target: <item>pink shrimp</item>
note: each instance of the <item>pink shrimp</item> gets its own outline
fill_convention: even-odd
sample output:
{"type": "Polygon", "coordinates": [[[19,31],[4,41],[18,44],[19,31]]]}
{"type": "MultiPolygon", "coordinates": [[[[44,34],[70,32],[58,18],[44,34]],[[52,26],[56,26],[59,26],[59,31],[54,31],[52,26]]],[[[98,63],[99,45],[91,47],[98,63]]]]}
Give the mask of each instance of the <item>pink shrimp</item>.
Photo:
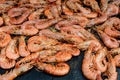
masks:
{"type": "Polygon", "coordinates": [[[9,34],[2,32],[0,32],[0,47],[4,47],[8,45],[11,40],[11,36],[9,34]]]}
{"type": "Polygon", "coordinates": [[[92,27],[92,26],[100,24],[106,21],[108,17],[107,16],[106,14],[102,14],[102,16],[98,17],[97,17],[94,19],[92,19],[88,22],[87,27],[92,27]]]}
{"type": "Polygon", "coordinates": [[[105,72],[107,68],[107,63],[106,59],[107,51],[107,47],[106,49],[105,47],[101,49],[97,51],[97,52],[95,56],[95,61],[94,59],[95,62],[94,63],[97,69],[101,71],[101,72],[105,72]]]}
{"type": "Polygon", "coordinates": [[[23,35],[28,35],[29,36],[34,35],[38,33],[38,30],[35,26],[35,25],[37,21],[35,20],[30,20],[32,21],[27,21],[22,24],[21,26],[21,30],[23,35]]]}
{"type": "Polygon", "coordinates": [[[55,45],[59,43],[58,41],[54,40],[44,36],[35,36],[31,37],[28,41],[28,49],[32,52],[36,52],[41,50],[50,48],[52,45],[55,45]]]}
{"type": "Polygon", "coordinates": [[[25,42],[25,37],[23,36],[22,35],[19,39],[19,52],[20,56],[24,57],[30,55],[30,51],[29,51],[25,42]]]}
{"type": "MultiPolygon", "coordinates": [[[[25,11],[23,10],[21,11],[21,14],[18,13],[17,16],[16,15],[14,15],[10,17],[10,22],[11,24],[19,24],[23,22],[26,20],[26,18],[29,16],[29,14],[31,13],[31,10],[29,10],[28,9],[26,10],[25,11]],[[18,17],[17,19],[16,17],[18,17]],[[23,12],[22,12],[23,11],[23,12]],[[19,14],[19,15],[18,15],[19,14]],[[19,16],[19,17],[18,16],[19,16]]],[[[14,8],[18,10],[22,8],[14,8]]]]}
{"type": "Polygon", "coordinates": [[[0,80],[12,80],[16,78],[18,76],[28,71],[33,68],[33,66],[34,62],[32,60],[32,62],[20,65],[18,68],[15,68],[9,72],[6,73],[2,75],[0,75],[0,80]]]}
{"type": "Polygon", "coordinates": [[[105,13],[108,17],[116,15],[119,13],[119,7],[117,7],[117,6],[113,4],[109,4],[107,10],[106,9],[105,13]]]}
{"type": "Polygon", "coordinates": [[[40,9],[39,9],[31,13],[28,18],[30,20],[35,20],[40,18],[40,16],[44,10],[44,8],[40,9]]]}
{"type": "Polygon", "coordinates": [[[108,65],[107,69],[103,75],[108,77],[106,78],[109,80],[117,80],[117,77],[118,73],[116,71],[115,61],[114,60],[110,54],[108,56],[107,54],[108,61],[108,65]]]}
{"type": "Polygon", "coordinates": [[[55,55],[44,57],[45,58],[40,58],[38,59],[42,62],[64,62],[70,60],[72,57],[72,55],[70,51],[61,51],[59,53],[58,51],[55,55]]]}
{"type": "Polygon", "coordinates": [[[93,64],[94,58],[95,56],[92,54],[94,46],[94,45],[91,44],[88,49],[85,53],[85,55],[83,61],[82,67],[82,71],[85,77],[92,80],[96,80],[97,79],[100,74],[101,76],[101,72],[100,71],[96,69],[94,62],[93,64]]]}
{"type": "Polygon", "coordinates": [[[43,29],[47,28],[56,23],[60,21],[62,19],[52,19],[48,20],[48,19],[44,21],[38,21],[35,25],[36,28],[39,29],[43,29]]]}
{"type": "Polygon", "coordinates": [[[108,35],[112,37],[119,38],[120,38],[120,32],[113,27],[111,26],[106,26],[104,30],[104,32],[108,35]]]}
{"type": "Polygon", "coordinates": [[[4,48],[1,50],[0,59],[0,67],[4,69],[9,69],[14,67],[16,62],[15,60],[7,58],[6,55],[6,50],[5,52],[6,48],[4,48]]]}
{"type": "Polygon", "coordinates": [[[103,41],[105,45],[109,48],[115,48],[119,47],[119,44],[117,40],[116,39],[109,36],[107,34],[100,30],[98,30],[99,35],[103,41]]]}
{"type": "Polygon", "coordinates": [[[95,0],[90,0],[92,1],[86,0],[83,1],[85,5],[89,6],[95,11],[99,13],[101,13],[101,11],[97,1],[95,0]]]}
{"type": "Polygon", "coordinates": [[[47,30],[41,30],[39,33],[39,35],[43,35],[48,37],[51,38],[55,39],[60,40],[66,41],[70,43],[75,44],[83,42],[83,40],[78,36],[68,34],[64,33],[60,33],[49,31],[51,30],[45,29],[47,30]]]}
{"type": "Polygon", "coordinates": [[[68,73],[70,70],[70,68],[68,64],[64,63],[58,63],[54,65],[53,65],[49,63],[49,64],[36,61],[38,62],[34,65],[38,68],[38,69],[44,71],[49,74],[57,76],[62,76],[68,74],[68,73]]]}
{"type": "Polygon", "coordinates": [[[14,38],[14,40],[13,38],[7,46],[6,49],[6,55],[8,58],[16,60],[16,59],[20,57],[17,47],[16,42],[17,44],[17,38],[14,38]]]}

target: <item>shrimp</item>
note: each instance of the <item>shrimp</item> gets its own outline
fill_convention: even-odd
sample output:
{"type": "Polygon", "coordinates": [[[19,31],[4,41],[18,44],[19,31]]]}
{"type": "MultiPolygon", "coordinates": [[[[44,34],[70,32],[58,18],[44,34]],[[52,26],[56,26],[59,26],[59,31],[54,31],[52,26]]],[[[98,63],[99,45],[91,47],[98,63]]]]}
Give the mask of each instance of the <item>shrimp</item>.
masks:
{"type": "Polygon", "coordinates": [[[108,0],[100,0],[100,2],[101,6],[100,4],[101,10],[103,12],[105,12],[108,7],[108,0]]]}
{"type": "Polygon", "coordinates": [[[107,54],[108,62],[108,66],[106,72],[102,75],[107,76],[107,80],[117,80],[117,77],[118,73],[116,71],[115,61],[114,60],[110,54],[108,56],[107,54]]]}
{"type": "Polygon", "coordinates": [[[109,4],[107,10],[106,9],[105,13],[108,17],[116,15],[119,13],[119,7],[117,7],[117,6],[113,4],[109,4]]]}
{"type": "Polygon", "coordinates": [[[9,34],[2,32],[0,32],[0,47],[4,47],[8,45],[11,40],[11,36],[9,34]]]}
{"type": "Polygon", "coordinates": [[[62,10],[65,15],[73,15],[73,13],[65,4],[64,2],[62,5],[62,10]]]}
{"type": "Polygon", "coordinates": [[[101,13],[101,11],[97,1],[95,0],[84,0],[83,3],[88,6],[89,6],[95,11],[99,13],[101,13]]]}
{"type": "Polygon", "coordinates": [[[16,59],[20,57],[17,47],[16,42],[17,44],[17,38],[13,38],[15,39],[12,39],[6,47],[6,55],[8,58],[16,60],[16,59]]]}
{"type": "Polygon", "coordinates": [[[44,8],[40,9],[39,9],[31,13],[28,18],[30,20],[35,20],[40,18],[40,16],[44,10],[44,8]]]}
{"type": "Polygon", "coordinates": [[[35,36],[31,37],[28,41],[28,48],[31,52],[35,52],[45,49],[49,49],[50,47],[59,43],[57,40],[54,40],[44,36],[35,36]]]}
{"type": "MultiPolygon", "coordinates": [[[[22,10],[21,13],[21,14],[14,17],[10,17],[10,23],[13,24],[20,24],[25,21],[31,12],[33,10],[27,10],[29,9],[25,10],[26,11],[22,10]],[[17,17],[17,18],[16,19],[16,17],[17,17]]],[[[19,10],[21,8],[14,8],[19,10]]]]}
{"type": "Polygon", "coordinates": [[[7,58],[6,55],[6,50],[5,52],[6,48],[4,48],[1,50],[0,59],[0,67],[4,69],[9,69],[14,67],[16,62],[15,60],[7,58]]]}
{"type": "Polygon", "coordinates": [[[2,26],[4,22],[2,17],[0,17],[0,26],[2,26]]]}
{"type": "Polygon", "coordinates": [[[89,20],[88,25],[87,23],[87,27],[92,27],[92,26],[100,24],[106,21],[108,17],[107,16],[106,14],[102,14],[102,16],[98,17],[97,17],[94,19],[89,20]]]}
{"type": "Polygon", "coordinates": [[[69,43],[75,44],[83,42],[83,40],[78,36],[68,34],[64,33],[59,33],[53,32],[47,29],[45,30],[41,30],[39,33],[39,35],[43,35],[48,37],[51,38],[59,40],[67,41],[69,43]]]}
{"type": "Polygon", "coordinates": [[[96,56],[92,55],[92,54],[94,46],[94,45],[91,44],[88,49],[85,53],[82,66],[82,71],[85,77],[91,80],[96,80],[97,79],[100,74],[101,76],[101,72],[100,71],[96,69],[94,62],[93,64],[94,58],[96,56]]]}
{"type": "Polygon", "coordinates": [[[18,35],[22,34],[21,27],[21,25],[8,25],[10,26],[6,26],[0,27],[0,32],[4,32],[8,34],[13,34],[18,35]]]}
{"type": "Polygon", "coordinates": [[[97,51],[96,55],[95,56],[95,60],[94,64],[96,65],[96,68],[102,72],[105,72],[107,68],[107,61],[105,60],[107,53],[107,47],[106,49],[105,47],[97,51]]]}
{"type": "Polygon", "coordinates": [[[105,45],[109,48],[115,48],[119,47],[119,45],[118,41],[114,38],[107,35],[107,34],[100,30],[98,30],[99,35],[103,41],[105,45]]]}
{"type": "Polygon", "coordinates": [[[87,40],[85,41],[80,43],[76,45],[75,45],[78,49],[83,50],[87,50],[90,45],[90,44],[94,44],[95,46],[96,47],[92,50],[96,51],[102,48],[102,47],[99,41],[95,40],[87,40]]]}
{"type": "Polygon", "coordinates": [[[19,52],[20,56],[24,57],[30,55],[30,51],[29,51],[25,42],[25,37],[23,36],[22,35],[19,39],[19,52]]]}
{"type": "Polygon", "coordinates": [[[25,35],[31,36],[37,34],[38,32],[38,30],[35,26],[35,25],[37,21],[35,20],[30,20],[32,21],[27,21],[22,24],[21,27],[22,34],[25,35]]]}
{"type": "Polygon", "coordinates": [[[55,55],[49,56],[46,57],[41,59],[41,58],[38,59],[42,62],[64,62],[70,60],[72,57],[72,55],[70,51],[59,51],[61,52],[57,52],[55,55]]]}
{"type": "Polygon", "coordinates": [[[60,21],[62,19],[58,18],[60,19],[49,19],[48,21],[48,19],[44,21],[40,21],[36,22],[35,27],[38,29],[43,29],[47,28],[56,23],[60,21]]]}
{"type": "Polygon", "coordinates": [[[37,61],[37,63],[35,65],[38,69],[44,71],[49,74],[57,76],[62,76],[68,74],[68,73],[70,70],[70,68],[68,64],[64,63],[58,63],[54,65],[53,65],[49,63],[50,64],[44,63],[37,61]]]}
{"type": "Polygon", "coordinates": [[[4,73],[6,74],[0,75],[0,80],[12,80],[16,78],[18,76],[28,71],[33,68],[33,66],[34,62],[32,60],[32,62],[25,64],[21,65],[17,68],[15,68],[9,72],[4,73]]]}
{"type": "Polygon", "coordinates": [[[119,38],[120,38],[120,32],[113,27],[111,26],[106,26],[104,30],[104,32],[108,35],[112,37],[119,38]]]}

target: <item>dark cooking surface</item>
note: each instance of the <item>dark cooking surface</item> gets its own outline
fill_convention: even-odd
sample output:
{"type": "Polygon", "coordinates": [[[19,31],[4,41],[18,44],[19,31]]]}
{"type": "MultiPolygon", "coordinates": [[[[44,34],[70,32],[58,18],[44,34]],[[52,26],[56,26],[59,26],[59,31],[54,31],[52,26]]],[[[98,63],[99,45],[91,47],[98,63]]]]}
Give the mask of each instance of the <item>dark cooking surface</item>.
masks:
{"type": "MultiPolygon", "coordinates": [[[[86,80],[86,79],[83,75],[81,69],[82,62],[83,58],[83,53],[81,53],[81,55],[77,57],[73,57],[68,63],[70,65],[71,69],[69,73],[70,74],[65,75],[67,76],[60,77],[56,77],[45,73],[41,71],[37,71],[35,68],[24,74],[16,78],[15,80],[86,80]]],[[[118,72],[119,70],[118,75],[118,80],[120,80],[120,69],[117,69],[118,72]]],[[[3,73],[5,71],[1,70],[0,69],[0,73],[3,73]]]]}

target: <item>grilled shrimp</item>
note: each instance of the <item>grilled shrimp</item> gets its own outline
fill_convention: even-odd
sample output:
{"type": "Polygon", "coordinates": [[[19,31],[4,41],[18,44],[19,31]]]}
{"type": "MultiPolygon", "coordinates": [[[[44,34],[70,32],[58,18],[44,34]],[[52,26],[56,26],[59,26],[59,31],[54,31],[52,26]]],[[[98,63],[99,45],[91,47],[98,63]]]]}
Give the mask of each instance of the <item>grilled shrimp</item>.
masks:
{"type": "Polygon", "coordinates": [[[28,49],[32,52],[36,52],[44,49],[48,49],[53,45],[55,45],[59,43],[58,41],[54,40],[44,36],[35,36],[31,37],[28,41],[28,49]]]}
{"type": "Polygon", "coordinates": [[[102,23],[106,21],[108,17],[107,16],[106,14],[103,14],[99,17],[94,18],[96,19],[92,19],[88,22],[87,27],[92,27],[93,25],[97,25],[102,23]]]}
{"type": "Polygon", "coordinates": [[[94,64],[96,65],[96,68],[102,72],[105,72],[107,68],[107,60],[106,62],[107,49],[105,47],[101,49],[97,51],[97,52],[95,56],[95,60],[94,64]]]}
{"type": "Polygon", "coordinates": [[[2,32],[0,32],[0,47],[4,47],[8,45],[11,40],[11,36],[9,34],[2,32]]]}
{"type": "Polygon", "coordinates": [[[43,35],[48,37],[51,38],[59,40],[67,41],[69,43],[75,44],[83,42],[83,40],[78,36],[68,34],[64,33],[59,33],[53,32],[47,29],[43,30],[42,29],[39,33],[39,35],[43,35]]]}
{"type": "Polygon", "coordinates": [[[109,48],[115,48],[119,47],[119,45],[118,41],[114,38],[107,35],[107,34],[100,30],[98,30],[99,35],[103,41],[105,45],[109,48]]]}
{"type": "Polygon", "coordinates": [[[102,47],[99,41],[95,40],[87,40],[83,42],[76,45],[75,45],[78,49],[83,50],[87,50],[90,45],[90,44],[94,44],[95,45],[95,49],[94,47],[93,51],[96,51],[102,48],[102,47]]]}
{"type": "Polygon", "coordinates": [[[116,15],[119,13],[119,7],[117,7],[117,6],[113,4],[109,4],[107,10],[106,9],[105,13],[108,17],[116,15]]]}
{"type": "Polygon", "coordinates": [[[25,36],[20,36],[19,41],[19,52],[20,56],[24,57],[30,55],[30,51],[29,51],[25,42],[25,36]]]}
{"type": "Polygon", "coordinates": [[[19,24],[26,20],[30,13],[31,13],[31,11],[25,8],[24,10],[23,8],[12,8],[12,10],[9,11],[10,21],[11,24],[19,24]],[[17,13],[16,12],[17,12],[17,13]],[[14,13],[14,14],[13,13],[14,13]],[[16,13],[16,14],[15,14],[16,13]],[[13,15],[12,15],[13,14],[13,15]],[[16,18],[17,17],[17,18],[16,18]]]}
{"type": "Polygon", "coordinates": [[[95,0],[85,0],[83,1],[85,5],[89,6],[95,11],[99,13],[101,13],[101,11],[97,1],[95,0]]]}
{"type": "Polygon", "coordinates": [[[35,27],[38,29],[43,29],[47,28],[56,23],[60,21],[62,19],[52,19],[48,20],[49,19],[45,20],[44,20],[36,22],[35,27]]]}
{"type": "Polygon", "coordinates": [[[8,58],[16,60],[16,59],[20,57],[17,47],[16,42],[17,44],[17,38],[13,38],[15,39],[12,39],[6,47],[6,55],[8,58]]]}
{"type": "Polygon", "coordinates": [[[36,20],[40,18],[40,16],[44,10],[44,8],[40,9],[39,9],[31,13],[28,18],[30,20],[36,20]]]}
{"type": "Polygon", "coordinates": [[[34,35],[38,33],[38,29],[36,28],[35,27],[35,23],[38,21],[34,20],[30,20],[32,21],[27,21],[22,24],[21,26],[21,30],[23,35],[28,35],[29,36],[34,35]]]}
{"type": "Polygon", "coordinates": [[[16,78],[18,76],[28,71],[33,68],[33,66],[34,62],[32,60],[32,62],[25,64],[21,65],[17,68],[15,68],[9,72],[2,75],[0,75],[0,80],[12,80],[16,78]]]}
{"type": "Polygon", "coordinates": [[[93,64],[94,60],[94,56],[95,57],[92,53],[93,51],[94,45],[90,45],[88,49],[85,53],[82,66],[82,71],[85,77],[92,80],[96,80],[97,79],[100,74],[101,76],[101,72],[100,71],[96,69],[94,62],[93,64]]]}
{"type": "Polygon", "coordinates": [[[108,55],[107,56],[108,60],[108,64],[106,72],[105,71],[104,76],[107,76],[107,80],[117,80],[117,77],[118,73],[116,71],[115,61],[114,60],[110,54],[108,55]]]}
{"type": "Polygon", "coordinates": [[[101,10],[103,12],[105,12],[108,7],[108,0],[100,0],[100,2],[101,6],[100,4],[101,10]]]}
{"type": "Polygon", "coordinates": [[[15,60],[7,58],[6,55],[6,48],[2,48],[0,56],[0,67],[4,69],[9,69],[14,67],[16,62],[15,60]]]}
{"type": "Polygon", "coordinates": [[[120,32],[118,30],[111,26],[106,26],[104,30],[104,32],[108,35],[112,37],[119,38],[120,38],[120,32]]]}
{"type": "Polygon", "coordinates": [[[58,52],[54,55],[45,57],[41,59],[41,58],[38,59],[42,62],[64,62],[70,60],[72,57],[72,55],[70,51],[62,51],[58,52]]]}
{"type": "Polygon", "coordinates": [[[16,63],[16,67],[18,67],[22,64],[24,64],[30,62],[39,58],[44,58],[51,55],[55,54],[57,52],[54,50],[41,50],[43,51],[39,51],[31,54],[23,58],[16,63]]]}
{"type": "Polygon", "coordinates": [[[70,70],[70,68],[68,64],[64,63],[58,63],[54,65],[53,65],[49,63],[50,64],[44,63],[37,61],[37,63],[35,63],[35,66],[40,70],[44,71],[49,74],[57,76],[62,76],[68,74],[68,73],[70,70]]]}

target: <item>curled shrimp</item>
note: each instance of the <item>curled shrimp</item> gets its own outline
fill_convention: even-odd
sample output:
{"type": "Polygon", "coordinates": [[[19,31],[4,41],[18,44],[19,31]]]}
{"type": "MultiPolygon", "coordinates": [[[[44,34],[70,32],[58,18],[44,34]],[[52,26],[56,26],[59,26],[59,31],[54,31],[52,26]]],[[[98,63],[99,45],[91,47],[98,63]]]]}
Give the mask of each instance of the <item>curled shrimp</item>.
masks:
{"type": "Polygon", "coordinates": [[[46,20],[38,21],[35,25],[36,28],[39,29],[43,29],[47,28],[61,20],[62,19],[53,19],[47,20],[49,19],[46,20]]]}
{"type": "Polygon", "coordinates": [[[96,47],[92,50],[96,51],[102,48],[102,47],[99,41],[95,40],[87,40],[85,41],[80,43],[76,45],[75,45],[78,49],[83,50],[87,50],[90,45],[90,44],[94,44],[95,46],[96,47]]]}
{"type": "Polygon", "coordinates": [[[53,45],[55,45],[59,43],[58,41],[54,40],[44,36],[35,36],[31,37],[28,41],[28,48],[31,52],[35,52],[45,49],[49,48],[53,45]]]}
{"type": "MultiPolygon", "coordinates": [[[[10,15],[10,22],[11,24],[19,24],[25,21],[31,12],[30,10],[26,9],[26,10],[21,10],[21,8],[13,8],[13,11],[14,11],[14,9],[16,10],[17,9],[19,11],[20,10],[21,11],[21,14],[19,12],[15,11],[16,12],[18,13],[14,15],[10,15]],[[16,18],[16,17],[18,17],[16,18]]],[[[14,12],[13,12],[14,13],[14,12]]]]}
{"type": "Polygon", "coordinates": [[[107,55],[108,60],[108,64],[106,72],[102,75],[107,76],[107,79],[110,80],[117,80],[117,77],[118,73],[116,71],[116,67],[115,62],[111,55],[109,55],[111,54],[107,55]]]}
{"type": "Polygon", "coordinates": [[[9,69],[14,67],[16,62],[15,60],[7,58],[6,55],[6,48],[4,48],[1,50],[0,59],[0,67],[4,69],[9,69]]]}
{"type": "Polygon", "coordinates": [[[21,31],[23,35],[28,35],[29,36],[34,35],[38,33],[38,29],[35,27],[35,23],[38,21],[34,20],[36,21],[32,20],[31,21],[27,21],[22,24],[21,27],[21,31]]]}
{"type": "Polygon", "coordinates": [[[97,17],[94,19],[92,19],[88,22],[87,27],[92,27],[93,25],[97,25],[102,23],[106,21],[108,17],[107,16],[106,14],[102,14],[102,16],[98,17],[97,17]]]}
{"type": "Polygon", "coordinates": [[[44,10],[44,8],[40,9],[39,9],[31,13],[28,18],[30,20],[35,20],[40,18],[40,16],[44,10]]]}
{"type": "Polygon", "coordinates": [[[97,1],[95,0],[90,0],[92,1],[86,0],[83,1],[85,5],[89,6],[95,11],[99,13],[101,13],[101,11],[97,1]]]}
{"type": "Polygon", "coordinates": [[[98,30],[99,35],[103,41],[105,45],[109,48],[115,48],[119,47],[119,45],[118,41],[114,38],[107,35],[107,34],[100,30],[98,30]]]}
{"type": "Polygon", "coordinates": [[[18,67],[22,64],[26,64],[26,63],[30,62],[39,58],[43,58],[54,54],[57,52],[53,50],[41,50],[43,51],[39,51],[31,54],[23,58],[16,63],[16,67],[18,67]]]}
{"type": "Polygon", "coordinates": [[[4,47],[8,45],[11,40],[11,36],[9,34],[2,32],[0,32],[0,47],[4,47]]]}
{"type": "Polygon", "coordinates": [[[108,17],[116,15],[119,13],[119,7],[117,7],[117,6],[113,4],[109,4],[107,10],[106,9],[105,13],[108,17]]]}
{"type": "Polygon", "coordinates": [[[41,58],[38,59],[42,62],[64,62],[70,60],[72,57],[72,55],[70,51],[62,51],[58,52],[54,55],[45,57],[41,59],[41,58]]]}
{"type": "Polygon", "coordinates": [[[54,65],[40,62],[37,61],[37,63],[35,65],[38,69],[44,71],[49,74],[57,76],[62,76],[68,74],[68,73],[70,70],[70,68],[68,64],[64,63],[58,63],[54,65]]]}
{"type": "Polygon", "coordinates": [[[95,56],[95,62],[94,62],[96,66],[96,68],[102,72],[105,72],[107,68],[107,60],[106,62],[107,49],[105,47],[102,49],[98,50],[95,56]]]}
{"type": "Polygon", "coordinates": [[[94,62],[93,64],[94,57],[93,53],[92,55],[93,49],[94,48],[93,45],[90,45],[88,49],[85,53],[82,66],[82,71],[85,77],[92,80],[96,80],[97,79],[100,74],[101,76],[101,72],[100,71],[96,69],[94,62]]]}
{"type": "Polygon", "coordinates": [[[47,29],[43,30],[42,29],[39,33],[39,35],[43,35],[48,37],[51,38],[58,40],[68,41],[66,42],[70,43],[75,44],[83,42],[83,40],[78,36],[68,34],[64,33],[59,33],[53,32],[47,29]]]}
{"type": "Polygon", "coordinates": [[[108,35],[112,37],[119,38],[120,38],[120,32],[113,27],[111,26],[106,26],[104,30],[104,32],[108,35]]]}
{"type": "Polygon", "coordinates": [[[18,76],[28,71],[33,68],[33,62],[34,64],[33,60],[32,62],[20,65],[18,68],[15,68],[9,72],[4,73],[6,74],[0,75],[0,80],[12,80],[16,78],[18,76]]]}
{"type": "Polygon", "coordinates": [[[20,56],[24,57],[30,55],[30,51],[29,51],[25,42],[25,37],[23,36],[22,35],[19,39],[19,52],[20,56]]]}
{"type": "Polygon", "coordinates": [[[17,47],[16,42],[17,44],[17,38],[13,38],[15,39],[12,39],[6,47],[6,55],[8,58],[16,60],[16,59],[20,57],[17,47]]]}

